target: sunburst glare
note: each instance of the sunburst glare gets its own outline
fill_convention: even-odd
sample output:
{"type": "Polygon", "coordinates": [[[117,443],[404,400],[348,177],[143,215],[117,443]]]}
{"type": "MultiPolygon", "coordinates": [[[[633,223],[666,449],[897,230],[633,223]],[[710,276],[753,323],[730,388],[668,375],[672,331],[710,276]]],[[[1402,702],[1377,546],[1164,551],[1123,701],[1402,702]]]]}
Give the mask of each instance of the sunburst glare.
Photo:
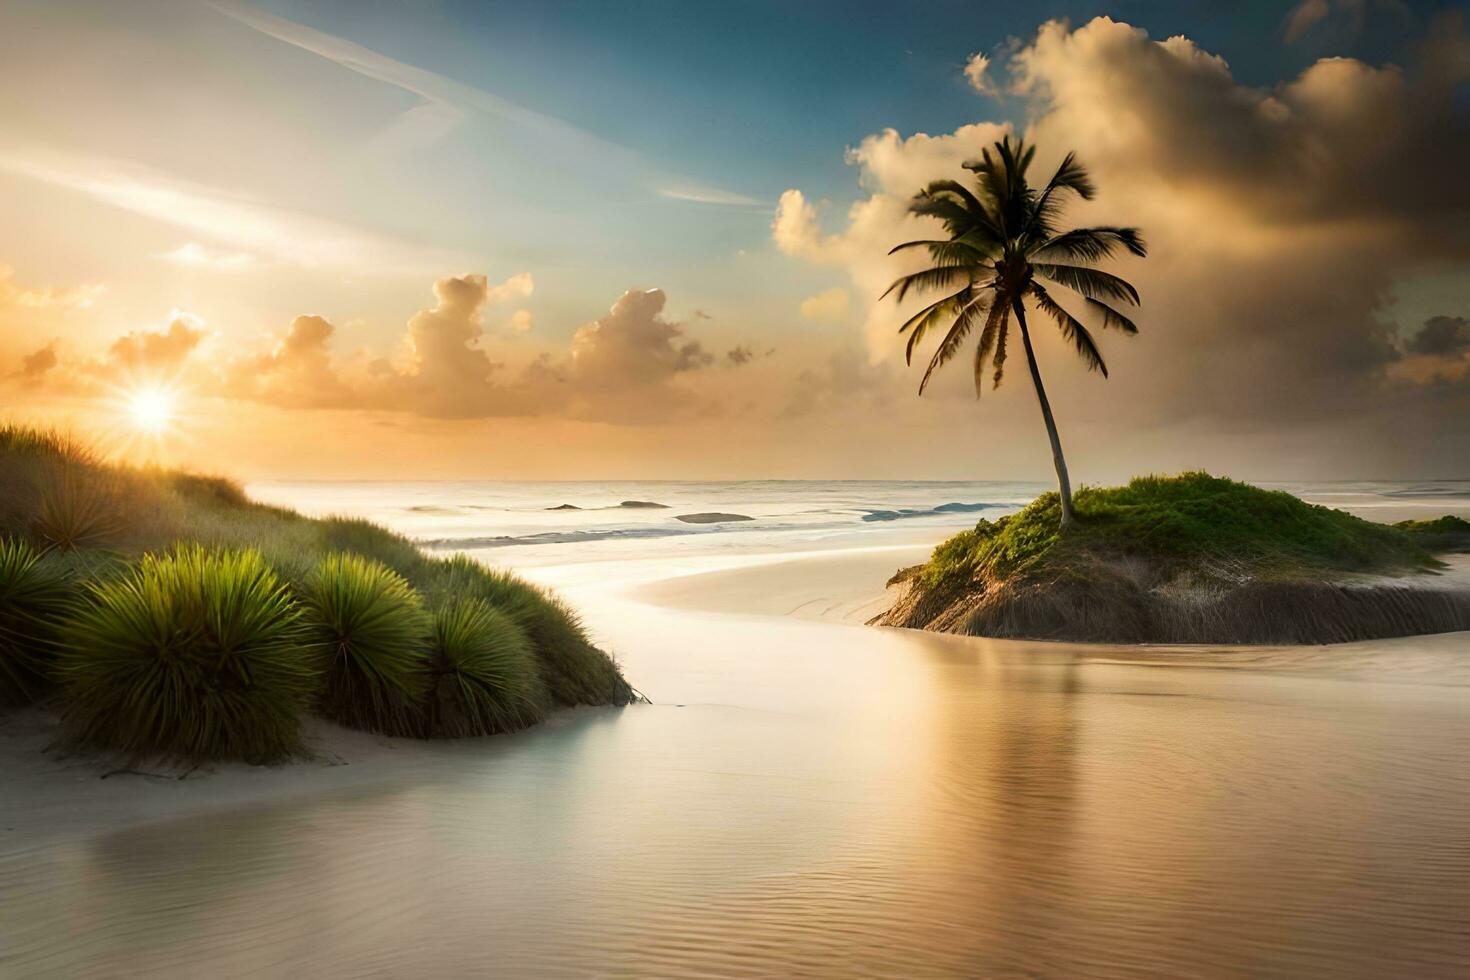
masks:
{"type": "Polygon", "coordinates": [[[132,425],[143,432],[156,434],[164,431],[173,423],[176,412],[176,394],[168,389],[157,387],[138,388],[129,394],[127,408],[132,425]]]}

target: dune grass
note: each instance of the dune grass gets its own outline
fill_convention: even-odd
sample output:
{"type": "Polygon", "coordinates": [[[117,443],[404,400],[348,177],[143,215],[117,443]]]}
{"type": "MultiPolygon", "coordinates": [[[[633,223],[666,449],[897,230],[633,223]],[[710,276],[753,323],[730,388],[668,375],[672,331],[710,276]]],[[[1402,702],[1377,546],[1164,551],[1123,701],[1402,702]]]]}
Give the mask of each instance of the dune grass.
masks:
{"type": "Polygon", "coordinates": [[[433,642],[433,683],[426,702],[427,730],[431,736],[456,738],[513,731],[537,723],[546,711],[548,695],[527,635],[508,614],[478,598],[456,598],[443,603],[434,615],[433,642]]]}
{"type": "Polygon", "coordinates": [[[429,685],[429,652],[431,621],[419,596],[405,579],[383,564],[351,553],[330,553],[307,579],[302,592],[307,641],[323,675],[316,702],[319,711],[326,717],[351,727],[392,735],[411,735],[422,728],[423,704],[429,685]]]}
{"type": "Polygon", "coordinates": [[[1254,579],[1317,577],[1345,573],[1433,569],[1438,563],[1415,536],[1400,528],[1376,524],[1330,508],[1309,504],[1286,492],[1266,490],[1198,471],[1174,476],[1139,477],[1122,487],[1080,489],[1075,496],[1076,524],[1064,535],[1059,533],[1059,503],[1056,493],[1043,494],[1017,514],[980,523],[940,544],[921,574],[931,587],[975,578],[997,579],[1029,573],[1073,571],[1098,560],[1146,560],[1160,579],[1195,573],[1254,579]]]}
{"type": "MultiPolygon", "coordinates": [[[[152,691],[122,668],[129,663],[123,621],[153,637],[170,615],[178,624],[200,615],[202,595],[241,575],[239,552],[274,578],[298,620],[292,631],[294,648],[316,678],[306,703],[345,724],[401,735],[440,734],[429,718],[454,716],[454,732],[511,730],[532,723],[554,708],[583,704],[627,704],[636,697],[611,658],[592,643],[573,612],[558,598],[508,573],[487,569],[466,558],[429,557],[407,538],[366,521],[348,517],[309,518],[287,509],[253,502],[230,480],[168,470],[114,465],[66,434],[14,425],[0,427],[0,540],[8,550],[0,552],[0,705],[43,697],[56,675],[65,680],[59,697],[71,741],[105,748],[261,759],[287,751],[286,727],[265,713],[235,715],[238,724],[259,724],[257,734],[206,732],[201,719],[181,717],[171,701],[169,720],[123,714],[108,722],[103,686],[124,683],[142,712],[152,691]],[[443,702],[443,678],[450,673],[462,692],[443,702]],[[191,599],[181,578],[200,575],[191,599]],[[53,620],[71,622],[48,640],[53,620]]],[[[212,656],[209,633],[195,631],[172,638],[169,649],[190,664],[212,656]]]]}
{"type": "Polygon", "coordinates": [[[64,690],[63,729],[71,743],[138,756],[155,755],[186,760],[216,758],[268,763],[300,751],[300,713],[316,685],[315,665],[304,652],[300,614],[288,590],[256,551],[211,552],[195,544],[160,556],[148,555],[124,577],[89,584],[86,599],[64,625],[56,673],[64,690]]]}

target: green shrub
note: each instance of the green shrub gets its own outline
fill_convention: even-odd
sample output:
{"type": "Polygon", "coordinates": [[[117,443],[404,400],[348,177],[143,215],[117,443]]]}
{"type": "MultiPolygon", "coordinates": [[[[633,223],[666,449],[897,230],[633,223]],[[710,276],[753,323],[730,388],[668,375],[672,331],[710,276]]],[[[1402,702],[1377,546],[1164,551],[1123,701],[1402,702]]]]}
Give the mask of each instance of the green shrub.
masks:
{"type": "Polygon", "coordinates": [[[62,719],[67,739],[79,744],[141,756],[156,755],[193,760],[230,758],[265,763],[299,751],[300,713],[314,686],[314,666],[304,650],[298,612],[284,586],[255,551],[211,551],[189,545],[164,556],[146,555],[132,573],[92,584],[89,597],[64,627],[56,671],[65,695],[62,719]]]}
{"type": "Polygon", "coordinates": [[[541,665],[542,675],[553,702],[560,705],[599,704],[627,704],[634,696],[611,657],[591,643],[575,613],[564,602],[509,572],[488,568],[461,554],[438,562],[430,577],[430,590],[442,596],[474,596],[484,600],[510,617],[525,632],[541,665]]]}
{"type": "Polygon", "coordinates": [[[56,652],[59,626],[71,600],[71,577],[61,562],[42,555],[27,543],[19,540],[0,540],[0,705],[26,705],[42,696],[50,686],[50,672],[56,652]]]}
{"type": "Polygon", "coordinates": [[[429,684],[429,643],[431,622],[417,593],[403,577],[379,562],[353,554],[336,554],[327,556],[308,577],[303,589],[305,619],[311,644],[322,671],[322,685],[318,700],[322,714],[346,726],[392,735],[410,735],[422,730],[422,703],[429,684]]]}
{"type": "Polygon", "coordinates": [[[509,616],[476,597],[446,601],[435,613],[433,638],[434,680],[427,702],[427,734],[440,737],[464,737],[512,731],[537,723],[544,714],[547,696],[536,657],[524,632],[509,616]]]}

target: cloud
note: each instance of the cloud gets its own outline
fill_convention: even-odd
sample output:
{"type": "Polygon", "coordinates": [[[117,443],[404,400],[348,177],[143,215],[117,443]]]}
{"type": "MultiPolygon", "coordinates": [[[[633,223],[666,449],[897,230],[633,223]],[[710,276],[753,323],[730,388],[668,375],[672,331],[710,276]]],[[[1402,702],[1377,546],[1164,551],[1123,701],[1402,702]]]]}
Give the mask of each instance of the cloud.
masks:
{"type": "Polygon", "coordinates": [[[1470,318],[1440,315],[1428,319],[1416,334],[1411,337],[1406,346],[1409,353],[1435,355],[1459,354],[1470,350],[1470,318]]]}
{"type": "Polygon", "coordinates": [[[487,286],[483,301],[486,305],[494,305],[517,299],[524,299],[530,297],[534,291],[534,281],[532,276],[528,271],[514,275],[496,286],[487,286]]]}
{"type": "MultiPolygon", "coordinates": [[[[1470,46],[1458,17],[1443,17],[1434,24],[1410,65],[1377,67],[1349,58],[1326,58],[1270,89],[1241,84],[1222,59],[1181,36],[1155,42],[1142,30],[1101,17],[1075,29],[1048,22],[1010,61],[1011,89],[1033,106],[1028,136],[1040,147],[1033,174],[1042,181],[1067,149],[1076,150],[1101,189],[1097,201],[1074,209],[1069,224],[1140,224],[1151,243],[1150,258],[1116,264],[1144,293],[1140,337],[1103,336],[1114,380],[1084,379],[1052,331],[1036,331],[1064,415],[1108,418],[1113,425],[1194,426],[1193,432],[1375,432],[1421,418],[1430,430],[1450,431],[1453,413],[1470,411],[1470,393],[1463,388],[1428,399],[1389,383],[1402,356],[1380,315],[1399,283],[1470,260],[1470,188],[1459,171],[1470,154],[1470,109],[1461,94],[1470,77],[1470,46]]],[[[914,268],[885,254],[892,245],[938,229],[905,213],[905,203],[926,181],[939,177],[970,178],[959,165],[1007,129],[981,122],[947,134],[902,136],[890,130],[867,137],[848,155],[865,193],[834,233],[823,230],[818,210],[795,188],[781,195],[771,233],[779,250],[805,260],[848,270],[865,315],[872,359],[898,357],[894,328],[911,307],[873,302],[892,277],[914,268]]],[[[1458,439],[1440,439],[1433,453],[1470,452],[1470,431],[1460,425],[1458,439]]]]}
{"type": "Polygon", "coordinates": [[[788,255],[821,261],[828,243],[824,241],[815,206],[808,202],[800,190],[788,189],[781,194],[778,200],[772,225],[773,240],[780,251],[788,255]]]}
{"type": "Polygon", "coordinates": [[[988,55],[981,53],[974,53],[969,58],[964,68],[963,73],[971,88],[980,93],[991,96],[999,95],[999,89],[994,78],[990,73],[991,59],[988,55]]]}
{"type": "Polygon", "coordinates": [[[512,334],[526,334],[533,328],[533,316],[530,310],[524,309],[517,309],[506,322],[503,329],[512,334]]]}
{"type": "Polygon", "coordinates": [[[307,408],[355,408],[359,402],[357,394],[339,376],[332,363],[330,345],[337,328],[319,315],[301,315],[293,320],[286,335],[274,349],[268,353],[236,363],[228,370],[224,390],[230,396],[288,407],[307,408]]]}
{"type": "Polygon", "coordinates": [[[1331,10],[1327,0],[1302,0],[1288,15],[1283,33],[1286,43],[1294,43],[1313,26],[1327,18],[1331,10]]]}
{"type": "MultiPolygon", "coordinates": [[[[662,421],[679,414],[706,415],[719,410],[714,401],[682,381],[716,365],[741,366],[755,357],[749,347],[738,346],[719,358],[700,340],[687,337],[684,326],[662,315],[667,301],[662,289],[634,289],[623,293],[607,314],[578,328],[564,349],[541,349],[526,357],[527,339],[500,350],[491,347],[484,326],[486,307],[530,294],[531,278],[523,273],[493,286],[483,274],[439,279],[433,286],[435,303],[410,317],[398,361],[364,352],[348,364],[333,358],[334,325],[320,315],[297,316],[284,338],[267,354],[238,359],[227,366],[222,392],[229,397],[293,408],[327,408],[398,412],[435,419],[545,416],[641,424],[662,421]]],[[[516,310],[506,330],[523,333],[530,328],[530,311],[516,310]]]]}
{"type": "Polygon", "coordinates": [[[580,390],[627,391],[645,390],[663,384],[676,376],[714,364],[715,357],[698,341],[685,339],[683,326],[662,317],[667,297],[661,289],[625,291],[607,315],[578,328],[572,339],[570,349],[572,379],[580,390]]]}
{"type": "Polygon", "coordinates": [[[1405,343],[1402,357],[1389,366],[1388,374],[1393,380],[1420,387],[1448,386],[1452,392],[1457,391],[1470,376],[1470,318],[1441,315],[1429,318],[1405,343]]]}
{"type": "Polygon", "coordinates": [[[19,374],[28,381],[39,380],[58,365],[57,343],[53,341],[44,346],[22,357],[19,374]]]}
{"type": "Polygon", "coordinates": [[[815,321],[842,322],[848,318],[850,306],[848,290],[840,287],[835,287],[804,299],[800,305],[800,313],[804,318],[815,321]]]}
{"type": "Polygon", "coordinates": [[[162,331],[134,330],[119,337],[107,350],[106,364],[131,376],[162,377],[177,372],[206,336],[202,321],[188,314],[177,312],[167,328],[162,331]]]}

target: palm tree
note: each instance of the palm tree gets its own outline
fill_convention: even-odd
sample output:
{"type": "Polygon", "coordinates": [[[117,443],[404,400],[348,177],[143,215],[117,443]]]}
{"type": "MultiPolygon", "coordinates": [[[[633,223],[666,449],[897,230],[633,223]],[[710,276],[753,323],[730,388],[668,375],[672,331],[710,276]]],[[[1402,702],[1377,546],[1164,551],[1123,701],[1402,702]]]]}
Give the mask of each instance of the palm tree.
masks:
{"type": "Polygon", "coordinates": [[[1026,173],[1035,149],[1007,137],[964,166],[976,176],[973,190],[954,180],[933,181],[910,202],[910,213],[940,219],[949,238],[911,241],[896,246],[889,254],[920,247],[927,249],[934,266],[897,279],[883,295],[895,294],[900,303],[910,291],[946,293],[908,319],[898,331],[907,335],[906,362],[929,330],[949,324],[918,388],[921,396],[935,370],[956,355],[974,328],[981,327],[973,361],[977,398],[987,361],[993,366],[993,386],[999,386],[1003,376],[1011,318],[1014,314],[1051,446],[1059,485],[1062,529],[1072,522],[1071,489],[1062,447],[1038,366],[1026,319],[1025,299],[1052,318],[1091,370],[1109,373],[1091,332],[1051,296],[1043,281],[1078,293],[1104,326],[1135,334],[1138,328],[1116,305],[1140,303],[1136,289],[1123,279],[1092,266],[1123,249],[1142,258],[1147,252],[1138,228],[1096,227],[1059,231],[1056,226],[1068,194],[1091,200],[1095,189],[1084,167],[1069,152],[1041,192],[1027,184],[1026,173]]]}

